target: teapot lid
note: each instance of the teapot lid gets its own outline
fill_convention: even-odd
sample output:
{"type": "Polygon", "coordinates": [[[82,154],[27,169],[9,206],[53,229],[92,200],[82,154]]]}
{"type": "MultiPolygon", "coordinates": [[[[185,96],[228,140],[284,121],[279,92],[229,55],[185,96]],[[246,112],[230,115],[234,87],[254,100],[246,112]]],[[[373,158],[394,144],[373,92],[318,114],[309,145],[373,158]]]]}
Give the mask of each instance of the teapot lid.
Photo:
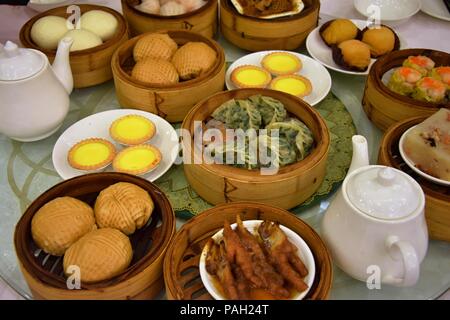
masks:
{"type": "Polygon", "coordinates": [[[393,168],[381,166],[370,166],[369,168],[358,172],[348,181],[346,191],[351,203],[362,212],[377,219],[393,220],[403,218],[415,212],[419,206],[422,197],[418,196],[422,191],[419,185],[411,178],[402,172],[393,168]]]}
{"type": "Polygon", "coordinates": [[[8,40],[4,46],[0,44],[0,81],[9,81],[25,79],[39,72],[44,67],[46,62],[44,58],[34,50],[28,49],[20,48],[14,43],[8,40]]]}

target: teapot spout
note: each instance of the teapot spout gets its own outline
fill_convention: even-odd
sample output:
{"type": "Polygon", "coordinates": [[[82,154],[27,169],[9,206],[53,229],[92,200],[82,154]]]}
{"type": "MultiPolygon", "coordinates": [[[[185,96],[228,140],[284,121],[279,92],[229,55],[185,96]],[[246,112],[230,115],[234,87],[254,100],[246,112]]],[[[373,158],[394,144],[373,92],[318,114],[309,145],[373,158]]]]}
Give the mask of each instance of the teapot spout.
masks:
{"type": "Polygon", "coordinates": [[[367,141],[365,137],[361,135],[353,135],[352,140],[353,148],[352,161],[347,174],[348,174],[361,167],[369,165],[369,160],[368,145],[367,141]]]}
{"type": "Polygon", "coordinates": [[[69,95],[73,89],[73,78],[69,61],[70,48],[73,42],[73,39],[69,37],[64,37],[66,38],[61,39],[58,45],[57,53],[56,54],[55,59],[52,65],[53,70],[56,76],[63,85],[69,95]]]}

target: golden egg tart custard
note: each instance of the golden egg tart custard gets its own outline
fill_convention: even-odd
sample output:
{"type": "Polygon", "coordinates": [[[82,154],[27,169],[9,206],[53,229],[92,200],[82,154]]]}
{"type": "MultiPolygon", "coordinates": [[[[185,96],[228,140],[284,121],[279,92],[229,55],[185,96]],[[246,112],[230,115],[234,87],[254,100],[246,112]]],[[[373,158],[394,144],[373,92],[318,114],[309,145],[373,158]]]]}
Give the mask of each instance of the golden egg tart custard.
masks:
{"type": "Polygon", "coordinates": [[[113,167],[116,172],[120,172],[132,174],[137,175],[141,175],[146,173],[156,168],[162,160],[162,156],[160,152],[156,147],[149,145],[136,145],[124,149],[118,153],[113,162],[113,167]]]}
{"type": "Polygon", "coordinates": [[[111,164],[116,154],[116,150],[113,144],[109,140],[98,138],[88,138],[77,143],[68,151],[68,161],[71,167],[79,170],[90,171],[102,169],[111,164]]]}
{"type": "Polygon", "coordinates": [[[236,87],[241,88],[263,88],[267,87],[272,79],[270,73],[266,70],[260,67],[252,65],[243,65],[234,69],[231,74],[231,80],[236,87]]]}
{"type": "Polygon", "coordinates": [[[121,144],[128,145],[135,145],[142,144],[148,141],[155,135],[156,129],[155,124],[150,120],[143,116],[130,114],[119,118],[112,123],[109,129],[110,136],[117,142],[121,144]]]}
{"type": "Polygon", "coordinates": [[[301,70],[302,66],[302,62],[296,55],[286,52],[273,52],[264,56],[261,62],[262,67],[274,75],[283,75],[292,74],[297,72],[301,70]]]}
{"type": "Polygon", "coordinates": [[[279,76],[274,79],[271,83],[269,88],[275,90],[281,91],[299,97],[304,97],[308,95],[312,92],[312,86],[310,81],[306,78],[299,75],[285,75],[283,76],[279,76]]]}

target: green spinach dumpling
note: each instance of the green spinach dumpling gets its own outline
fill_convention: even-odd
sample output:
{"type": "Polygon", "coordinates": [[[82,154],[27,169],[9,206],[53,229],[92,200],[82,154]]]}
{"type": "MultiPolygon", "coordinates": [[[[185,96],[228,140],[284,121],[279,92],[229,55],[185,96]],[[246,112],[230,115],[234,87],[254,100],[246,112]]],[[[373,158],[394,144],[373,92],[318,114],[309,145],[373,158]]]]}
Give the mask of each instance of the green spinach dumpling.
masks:
{"type": "Polygon", "coordinates": [[[264,127],[271,123],[283,121],[287,116],[286,110],[284,106],[280,101],[270,97],[258,95],[255,95],[248,98],[253,104],[257,106],[262,118],[262,126],[264,127]]]}
{"type": "Polygon", "coordinates": [[[212,113],[212,117],[217,120],[223,122],[227,128],[234,129],[240,129],[247,130],[251,128],[256,130],[260,128],[262,120],[261,119],[261,115],[258,110],[256,106],[251,103],[247,100],[237,100],[233,99],[224,103],[212,113]]]}

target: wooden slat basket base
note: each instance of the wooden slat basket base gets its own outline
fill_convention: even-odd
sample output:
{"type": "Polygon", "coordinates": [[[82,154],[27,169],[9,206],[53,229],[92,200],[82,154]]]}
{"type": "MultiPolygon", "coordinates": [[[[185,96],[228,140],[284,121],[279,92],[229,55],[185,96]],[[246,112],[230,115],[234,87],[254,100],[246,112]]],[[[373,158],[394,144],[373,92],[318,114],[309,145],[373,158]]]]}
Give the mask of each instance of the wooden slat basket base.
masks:
{"type": "Polygon", "coordinates": [[[305,299],[319,300],[328,298],[330,292],[333,276],[333,269],[330,255],[322,240],[314,230],[299,218],[285,210],[255,202],[236,202],[236,203],[220,205],[210,209],[192,219],[183,226],[176,235],[168,249],[164,263],[164,275],[167,298],[173,300],[185,300],[196,299],[203,300],[212,298],[204,287],[200,277],[198,267],[201,253],[205,244],[212,235],[222,228],[225,220],[234,223],[238,213],[243,220],[266,220],[277,221],[300,235],[312,251],[315,260],[316,272],[313,284],[305,299]]]}
{"type": "Polygon", "coordinates": [[[379,164],[390,166],[399,169],[413,177],[421,186],[425,194],[426,199],[425,204],[425,215],[428,227],[429,235],[432,239],[442,240],[450,242],[450,188],[436,184],[425,179],[414,172],[403,160],[399,151],[399,142],[400,138],[404,132],[413,126],[425,120],[427,117],[414,117],[400,122],[390,127],[385,133],[381,142],[378,160],[379,164]]]}

